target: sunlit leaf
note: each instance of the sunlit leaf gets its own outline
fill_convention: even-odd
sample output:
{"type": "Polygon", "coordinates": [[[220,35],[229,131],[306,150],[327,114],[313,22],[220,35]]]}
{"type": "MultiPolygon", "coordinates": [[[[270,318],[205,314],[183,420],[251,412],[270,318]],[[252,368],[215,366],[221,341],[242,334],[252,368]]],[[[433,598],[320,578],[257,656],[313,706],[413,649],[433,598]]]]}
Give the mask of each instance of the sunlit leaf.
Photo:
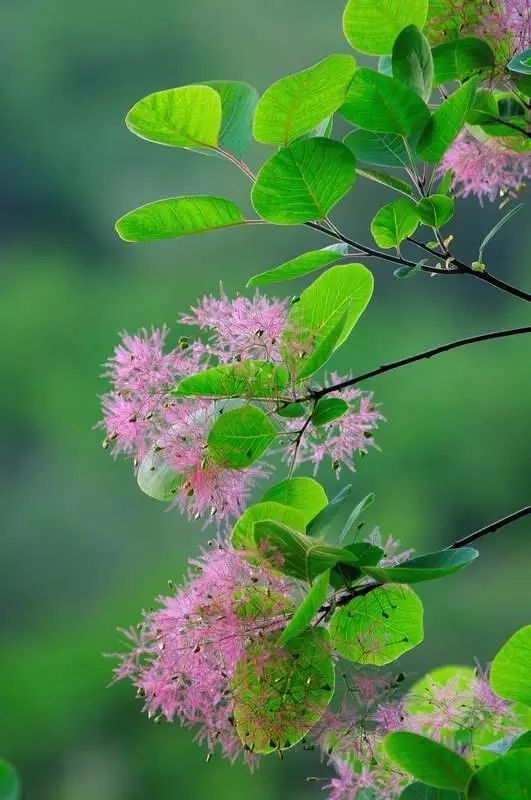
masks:
{"type": "Polygon", "coordinates": [[[381,166],[391,167],[410,168],[411,164],[404,139],[400,134],[387,134],[374,131],[356,130],[349,133],[344,140],[345,145],[353,152],[357,159],[381,166]]]}
{"type": "Polygon", "coordinates": [[[505,699],[524,703],[531,706],[531,625],[522,628],[512,635],[496,655],[491,665],[490,673],[490,681],[492,688],[497,695],[505,699]]]}
{"type": "Polygon", "coordinates": [[[207,442],[208,452],[213,461],[228,468],[237,469],[244,469],[249,466],[255,461],[267,450],[274,440],[277,431],[267,415],[261,410],[254,406],[249,405],[225,412],[218,417],[208,435],[207,442]]]}
{"type": "Polygon", "coordinates": [[[137,102],[128,113],[126,117],[126,125],[134,133],[144,139],[169,146],[189,148],[217,147],[222,120],[222,108],[220,94],[208,85],[192,85],[156,92],[151,94],[137,102]]]}
{"type": "Polygon", "coordinates": [[[455,200],[443,194],[435,194],[421,199],[417,205],[417,212],[421,222],[432,227],[439,228],[446,224],[453,217],[455,206],[455,200]]]}
{"type": "Polygon", "coordinates": [[[320,399],[316,405],[312,417],[312,424],[318,427],[325,425],[343,416],[348,411],[349,407],[347,402],[341,398],[325,398],[320,399]]]}
{"type": "Polygon", "coordinates": [[[408,583],[415,583],[439,579],[455,573],[472,563],[480,555],[476,549],[466,548],[444,550],[416,557],[408,560],[395,567],[366,567],[365,572],[381,582],[408,583]]]}
{"type": "Polygon", "coordinates": [[[408,137],[423,130],[430,118],[428,107],[416,93],[395,79],[366,68],[360,68],[355,73],[344,104],[340,107],[340,113],[350,122],[365,130],[386,133],[393,133],[408,137]]]}
{"type": "Polygon", "coordinates": [[[419,644],[423,638],[423,607],[420,599],[409,586],[391,585],[377,588],[362,596],[356,597],[343,607],[337,609],[331,619],[330,630],[333,647],[344,657],[356,663],[382,666],[395,660],[401,655],[419,644]]]}
{"type": "Polygon", "coordinates": [[[378,246],[387,249],[398,246],[403,240],[412,235],[419,223],[419,218],[416,206],[412,201],[400,198],[388,204],[379,210],[372,221],[370,227],[373,238],[378,246]]]}
{"type": "Polygon", "coordinates": [[[248,287],[268,284],[292,280],[304,276],[331,264],[339,260],[348,254],[348,245],[340,243],[319,250],[315,250],[304,253],[276,267],[254,276],[247,283],[248,287]]]}
{"type": "Polygon", "coordinates": [[[281,79],[266,90],[259,101],[254,118],[254,135],[258,142],[284,146],[308,132],[335,112],[343,102],[355,69],[355,59],[348,55],[332,55],[310,68],[281,79]]]}
{"type": "Polygon", "coordinates": [[[477,80],[471,79],[452,94],[436,109],[421,135],[417,148],[417,153],[426,161],[435,163],[439,161],[456,138],[461,130],[474,103],[477,80]]]}
{"type": "Polygon", "coordinates": [[[274,154],[261,168],[252,190],[252,202],[257,213],[263,218],[276,224],[298,224],[324,218],[329,212],[353,186],[355,178],[355,159],[351,152],[340,142],[324,138],[312,138],[298,141],[274,154]]]}
{"type": "Polygon", "coordinates": [[[498,758],[484,766],[472,776],[466,793],[467,800],[518,800],[528,798],[531,788],[531,749],[518,749],[498,758]]]}
{"type": "Polygon", "coordinates": [[[345,36],[353,48],[361,52],[373,55],[379,55],[391,53],[393,43],[402,29],[410,25],[415,25],[422,30],[426,20],[428,8],[428,0],[368,0],[349,0],[346,7],[343,18],[343,28],[345,36]]]}
{"type": "Polygon", "coordinates": [[[494,54],[488,43],[481,39],[470,37],[462,37],[437,45],[432,51],[434,66],[434,84],[438,85],[457,80],[463,81],[482,71],[492,69],[495,63],[494,54]]]}
{"type": "Polygon", "coordinates": [[[234,397],[263,398],[276,397],[289,385],[289,374],[286,367],[263,361],[246,360],[241,362],[216,366],[185,378],[178,384],[172,394],[183,397],[190,396],[213,397],[234,397]]]}
{"type": "Polygon", "coordinates": [[[304,532],[306,524],[306,518],[299,508],[271,499],[263,499],[263,501],[252,505],[247,508],[234,526],[231,536],[231,544],[236,549],[252,550],[256,549],[256,543],[254,539],[254,523],[267,520],[273,520],[297,531],[304,532]]]}
{"type": "Polygon", "coordinates": [[[182,475],[179,474],[165,462],[160,453],[148,452],[142,460],[139,466],[137,474],[137,483],[142,492],[154,499],[161,501],[169,501],[174,499],[182,482],[182,475]]]}
{"type": "Polygon", "coordinates": [[[292,639],[307,629],[326,599],[330,575],[330,571],[328,570],[317,577],[312,585],[295,611],[292,618],[282,633],[279,639],[279,644],[285,645],[292,639]]]}
{"type": "MultiPolygon", "coordinates": [[[[329,650],[328,633],[322,628],[305,631],[291,640],[281,649],[275,650],[269,659],[264,659],[264,640],[248,645],[247,656],[238,663],[231,682],[234,706],[234,715],[238,734],[245,747],[252,752],[265,753],[289,748],[296,744],[320,718],[326,709],[333,695],[335,679],[334,667],[329,650]]],[[[275,645],[271,642],[272,651],[275,645]]]]}
{"type": "Polygon", "coordinates": [[[129,242],[137,242],[175,238],[243,224],[245,220],[239,208],[232,201],[222,198],[210,196],[189,196],[166,199],[147,204],[127,213],[116,222],[116,230],[122,239],[129,242]]]}
{"type": "Polygon", "coordinates": [[[218,146],[223,149],[239,157],[243,155],[252,138],[252,123],[255,110],[259,97],[258,92],[253,87],[246,83],[238,81],[231,81],[217,80],[204,83],[213,89],[220,95],[222,112],[221,128],[219,133],[218,146]]]}
{"type": "Polygon", "coordinates": [[[279,503],[296,508],[304,518],[306,524],[316,517],[328,504],[328,499],[325,490],[314,478],[300,476],[286,479],[272,487],[264,494],[262,501],[274,500],[279,503]]]}

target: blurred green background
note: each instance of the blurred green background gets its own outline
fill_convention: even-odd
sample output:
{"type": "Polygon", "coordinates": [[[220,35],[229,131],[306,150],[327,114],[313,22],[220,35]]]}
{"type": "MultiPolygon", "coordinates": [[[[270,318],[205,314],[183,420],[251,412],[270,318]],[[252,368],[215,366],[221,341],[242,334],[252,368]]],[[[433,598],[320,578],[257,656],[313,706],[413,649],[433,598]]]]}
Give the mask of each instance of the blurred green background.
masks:
{"type": "MultiPolygon", "coordinates": [[[[98,421],[101,365],[113,348],[119,330],[173,321],[199,295],[216,290],[219,280],[233,294],[251,274],[325,242],[307,229],[261,228],[221,232],[179,242],[136,246],[118,241],[112,222],[128,209],[159,197],[190,193],[220,193],[248,204],[248,185],[228,163],[149,144],[128,134],[121,120],[138,98],[154,90],[215,78],[244,79],[262,89],[278,77],[311,64],[333,51],[348,52],[339,29],[343,0],[245,0],[188,2],[116,0],[69,1],[5,0],[0,5],[2,112],[1,314],[2,540],[0,563],[0,753],[20,768],[28,800],[194,800],[206,797],[264,800],[322,797],[322,783],[306,783],[305,775],[323,773],[315,754],[287,754],[282,764],[271,756],[255,777],[216,758],[206,765],[205,752],[175,725],[153,725],[142,713],[129,685],[107,688],[113,663],[101,655],[121,648],[116,626],[133,624],[170,579],[179,580],[187,559],[209,535],[138,492],[128,462],[113,463],[92,426],[98,421]]],[[[356,498],[374,490],[378,499],[367,520],[411,546],[431,550],[528,501],[531,388],[527,341],[517,338],[465,349],[377,379],[371,384],[388,420],[377,436],[382,452],[371,451],[353,478],[356,498]]],[[[510,633],[529,619],[529,524],[524,521],[481,543],[481,563],[442,584],[421,589],[426,606],[427,641],[403,663],[414,674],[442,662],[487,660],[510,633]]],[[[466,278],[395,280],[390,265],[375,263],[375,300],[339,357],[340,368],[358,370],[455,337],[527,322],[525,304],[466,278]]],[[[529,287],[528,254],[531,234],[523,212],[491,247],[488,260],[501,276],[529,287]]],[[[336,218],[345,231],[367,241],[368,219],[388,194],[360,180],[355,191],[342,205],[336,218]]],[[[455,231],[460,255],[472,260],[479,241],[500,213],[471,201],[461,204],[455,231]]],[[[264,155],[258,148],[249,155],[254,167],[264,155]]],[[[333,490],[334,478],[324,470],[322,477],[333,490]]]]}

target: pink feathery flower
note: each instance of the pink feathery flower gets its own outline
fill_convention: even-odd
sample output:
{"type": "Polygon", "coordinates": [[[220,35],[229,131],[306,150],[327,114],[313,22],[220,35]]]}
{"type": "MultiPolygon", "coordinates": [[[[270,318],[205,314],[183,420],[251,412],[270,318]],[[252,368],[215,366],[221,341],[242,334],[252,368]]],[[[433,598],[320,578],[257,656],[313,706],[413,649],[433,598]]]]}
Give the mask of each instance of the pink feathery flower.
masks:
{"type": "Polygon", "coordinates": [[[379,765],[375,759],[375,754],[369,748],[364,755],[365,760],[355,769],[351,761],[346,761],[339,759],[332,759],[331,763],[337,773],[324,788],[329,790],[328,800],[356,800],[359,796],[360,789],[372,789],[378,800],[396,800],[408,781],[402,774],[384,765],[379,765]]]}
{"type": "MultiPolygon", "coordinates": [[[[160,713],[169,721],[178,718],[184,726],[197,727],[197,740],[205,742],[211,752],[218,744],[223,755],[233,762],[244,750],[234,726],[232,680],[238,662],[245,657],[249,643],[264,647],[264,658],[267,657],[267,635],[276,632],[285,624],[286,612],[291,606],[287,582],[264,564],[251,563],[241,554],[219,540],[210,551],[203,551],[199,559],[193,562],[186,586],[177,589],[174,596],[159,598],[160,608],[145,614],[139,629],[124,631],[132,646],[130,651],[120,657],[121,661],[115,672],[115,679],[130,678],[144,701],[145,709],[151,717],[160,713]],[[266,592],[268,600],[267,605],[262,601],[266,592]]],[[[247,752],[248,761],[252,764],[256,758],[247,752]]]]}
{"type": "Polygon", "coordinates": [[[182,510],[186,510],[190,518],[196,518],[208,512],[219,522],[241,516],[253,482],[267,474],[265,467],[255,464],[245,470],[228,469],[212,461],[207,452],[207,440],[209,432],[222,409],[219,403],[193,399],[182,401],[173,399],[165,409],[166,426],[157,440],[160,455],[166,463],[182,476],[182,484],[175,500],[182,510]]]}
{"type": "MultiPolygon", "coordinates": [[[[340,397],[349,404],[349,410],[341,417],[325,425],[319,426],[309,426],[298,444],[296,451],[296,463],[310,462],[314,464],[314,474],[316,474],[323,459],[329,456],[338,478],[342,464],[347,466],[351,471],[355,471],[355,454],[366,455],[369,446],[375,446],[372,433],[384,418],[373,403],[373,394],[354,388],[348,388],[342,391],[330,393],[327,397],[340,397]]],[[[290,420],[286,426],[291,432],[300,429],[300,420],[290,420]]],[[[334,384],[346,379],[333,372],[329,381],[334,384]]],[[[292,458],[292,447],[284,453],[286,459],[292,458]]]]}
{"type": "Polygon", "coordinates": [[[432,17],[429,22],[430,30],[430,40],[434,43],[458,36],[478,36],[487,38],[494,49],[501,46],[505,62],[511,55],[531,47],[531,12],[528,0],[447,0],[438,15],[432,17]]]}
{"type": "Polygon", "coordinates": [[[280,358],[279,346],[282,333],[286,327],[288,308],[287,301],[267,298],[256,292],[252,299],[239,296],[230,301],[222,290],[220,298],[205,296],[193,310],[191,314],[183,315],[180,321],[187,325],[192,325],[210,333],[209,341],[204,347],[205,352],[216,357],[223,363],[233,360],[235,356],[245,359],[256,359],[277,362],[280,358]]]}
{"type": "Polygon", "coordinates": [[[453,173],[452,186],[457,196],[466,197],[473,193],[482,202],[486,198],[492,202],[501,196],[508,194],[514,196],[523,187],[525,180],[531,176],[531,154],[517,152],[501,146],[498,140],[490,139],[484,142],[480,142],[467,132],[462,132],[446,153],[440,167],[441,174],[451,169],[453,173]]]}

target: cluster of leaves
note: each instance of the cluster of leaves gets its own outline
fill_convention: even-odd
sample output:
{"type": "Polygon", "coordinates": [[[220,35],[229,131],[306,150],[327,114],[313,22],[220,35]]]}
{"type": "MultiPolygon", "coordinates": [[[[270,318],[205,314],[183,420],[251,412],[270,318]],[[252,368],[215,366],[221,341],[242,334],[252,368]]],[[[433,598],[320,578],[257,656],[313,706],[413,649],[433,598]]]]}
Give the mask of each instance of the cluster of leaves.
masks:
{"type": "MultiPolygon", "coordinates": [[[[187,376],[173,389],[173,398],[230,402],[211,424],[205,444],[205,460],[225,470],[247,471],[287,432],[282,426],[300,419],[300,429],[288,429],[297,447],[308,428],[323,429],[348,415],[349,403],[332,390],[314,385],[312,379],[346,340],[369,303],[373,290],[373,274],[353,257],[376,254],[400,264],[396,276],[457,270],[442,228],[454,217],[453,174],[440,175],[440,163],[463,130],[480,141],[490,136],[520,152],[529,150],[529,54],[513,54],[509,37],[504,44],[512,59],[503,67],[504,91],[499,90],[494,76],[500,76],[498,51],[489,39],[458,35],[441,44],[430,38],[430,23],[440,8],[428,8],[428,0],[348,0],[343,22],[345,36],[355,50],[380,58],[372,67],[359,67],[352,55],[332,55],[308,69],[280,79],[261,95],[241,82],[215,81],[153,93],[139,101],[126,116],[130,131],[149,141],[228,159],[251,178],[251,203],[256,216],[248,219],[231,199],[211,196],[174,197],[151,203],[126,214],[116,224],[121,238],[133,242],[179,237],[211,230],[262,222],[278,225],[306,225],[338,241],[332,246],[306,252],[250,278],[249,286],[265,286],[325,271],[292,302],[278,346],[278,358],[236,358],[187,376]],[[378,250],[351,242],[338,231],[328,214],[352,189],[358,176],[380,183],[400,196],[379,210],[369,227],[378,250]],[[407,262],[399,250],[421,225],[437,240],[424,247],[439,263],[407,262]],[[255,175],[241,158],[252,137],[258,142],[276,148],[255,175]],[[353,127],[339,140],[333,137],[337,115],[353,127]],[[395,247],[397,256],[381,253],[395,247]],[[442,102],[433,103],[436,89],[442,102]]],[[[294,458],[287,478],[271,487],[258,503],[249,506],[234,524],[229,544],[254,564],[265,558],[269,568],[295,584],[302,598],[296,607],[287,609],[281,631],[250,642],[231,679],[235,728],[247,752],[266,753],[293,747],[321,719],[333,696],[337,655],[360,666],[383,667],[420,643],[423,637],[423,603],[410,585],[451,575],[475,561],[477,550],[459,546],[411,558],[393,560],[373,541],[359,541],[360,517],[375,498],[369,495],[351,509],[349,486],[331,501],[317,480],[293,474],[294,458]]],[[[410,732],[395,732],[386,741],[387,756],[405,773],[422,782],[406,789],[402,798],[465,797],[474,800],[514,797],[531,784],[530,737],[497,744],[490,752],[493,759],[478,769],[449,746],[410,732]]],[[[493,691],[510,701],[529,703],[530,629],[519,632],[497,655],[490,675],[493,691]]],[[[141,489],[159,499],[168,499],[176,490],[180,477],[150,452],[137,473],[141,489]]],[[[256,586],[255,600],[267,611],[268,597],[256,586]]],[[[473,270],[481,273],[485,240],[473,270]]],[[[248,613],[248,596],[237,613],[248,613]]]]}

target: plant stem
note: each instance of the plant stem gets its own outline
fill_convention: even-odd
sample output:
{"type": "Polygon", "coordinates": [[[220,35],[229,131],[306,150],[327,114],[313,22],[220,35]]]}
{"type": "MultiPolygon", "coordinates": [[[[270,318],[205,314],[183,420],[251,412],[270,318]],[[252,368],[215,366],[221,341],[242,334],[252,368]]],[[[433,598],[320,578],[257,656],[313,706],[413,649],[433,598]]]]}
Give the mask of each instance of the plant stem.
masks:
{"type": "Polygon", "coordinates": [[[448,549],[457,549],[466,546],[488,534],[494,532],[519,519],[531,514],[531,504],[518,510],[474,532],[463,538],[456,541],[450,545],[448,549]]]}
{"type": "Polygon", "coordinates": [[[472,344],[490,340],[524,334],[531,333],[531,326],[496,331],[456,340],[385,364],[336,384],[328,386],[314,392],[309,396],[292,401],[295,402],[304,402],[310,399],[318,399],[332,392],[339,391],[371,378],[424,359],[428,359],[439,354],[472,344]]]}

